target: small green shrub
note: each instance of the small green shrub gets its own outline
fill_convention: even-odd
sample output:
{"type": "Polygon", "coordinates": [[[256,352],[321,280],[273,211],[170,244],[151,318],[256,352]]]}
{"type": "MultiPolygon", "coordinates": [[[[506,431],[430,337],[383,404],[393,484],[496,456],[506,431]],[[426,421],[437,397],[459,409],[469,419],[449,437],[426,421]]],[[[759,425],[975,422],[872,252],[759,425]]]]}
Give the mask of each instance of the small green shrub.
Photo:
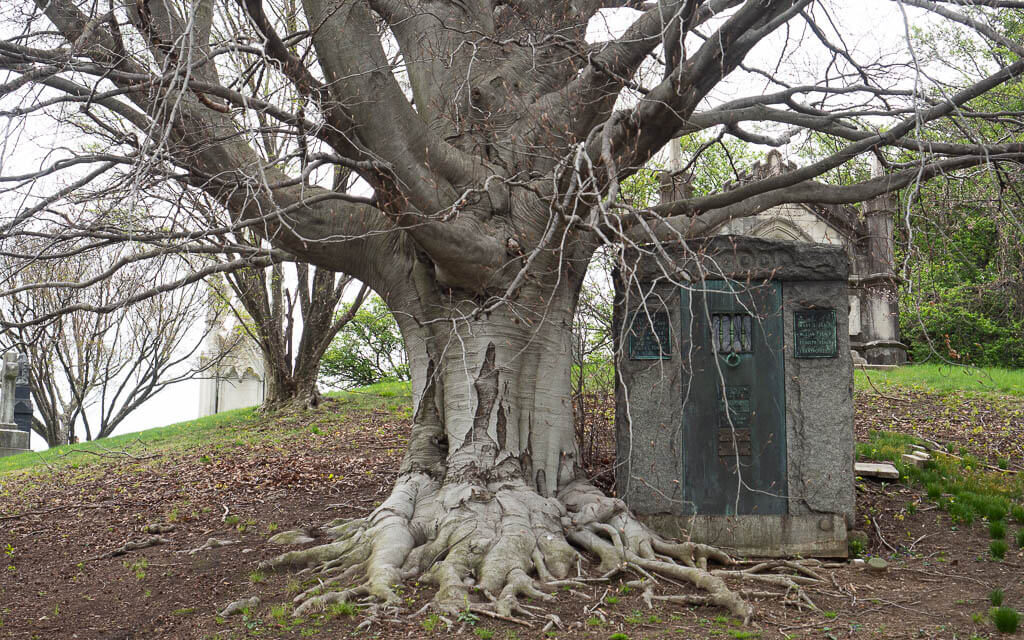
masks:
{"type": "Polygon", "coordinates": [[[989,534],[992,539],[1003,540],[1006,536],[1006,524],[1001,520],[996,520],[989,523],[989,534]]]}
{"type": "Polygon", "coordinates": [[[328,618],[343,617],[350,617],[356,615],[358,609],[356,605],[350,602],[339,602],[329,606],[326,612],[328,618]]]}
{"type": "Polygon", "coordinates": [[[278,604],[271,607],[270,614],[273,620],[280,624],[286,624],[290,610],[289,606],[285,604],[278,604]]]}
{"type": "Polygon", "coordinates": [[[619,602],[619,598],[618,597],[609,595],[605,597],[605,600],[606,604],[613,605],[618,603],[619,602]]]}
{"type": "Polygon", "coordinates": [[[996,589],[991,590],[988,595],[990,603],[995,607],[999,607],[1002,606],[1004,598],[1004,591],[998,588],[994,588],[996,589]]]}
{"type": "Polygon", "coordinates": [[[942,488],[941,484],[937,483],[928,483],[926,487],[926,492],[929,499],[933,500],[937,500],[941,497],[942,493],[942,488]]]}
{"type": "Polygon", "coordinates": [[[985,515],[987,517],[992,521],[1002,521],[1006,516],[1007,512],[1006,507],[999,503],[999,498],[994,498],[986,510],[985,515]]]}
{"type": "Polygon", "coordinates": [[[998,607],[992,611],[991,616],[996,627],[1000,632],[1009,634],[1015,633],[1018,627],[1020,619],[1020,614],[1015,610],[1009,607],[998,607]]]}
{"type": "Polygon", "coordinates": [[[1024,524],[1024,505],[1013,505],[1010,510],[1010,514],[1013,520],[1018,523],[1024,524]]]}
{"type": "Polygon", "coordinates": [[[494,635],[494,631],[484,628],[474,628],[474,635],[475,635],[482,640],[490,640],[494,635]]]}
{"type": "Polygon", "coordinates": [[[952,520],[967,525],[973,524],[975,517],[975,512],[971,505],[964,502],[957,502],[955,501],[948,505],[948,511],[952,520]]]}
{"type": "Polygon", "coordinates": [[[990,544],[990,554],[994,559],[1003,560],[1008,549],[1007,543],[1003,540],[993,540],[990,544]]]}
{"type": "Polygon", "coordinates": [[[612,634],[609,638],[609,640],[629,640],[629,636],[627,634],[620,632],[612,634]]]}
{"type": "Polygon", "coordinates": [[[1024,528],[1018,529],[1015,535],[1015,539],[1016,543],[1019,548],[1024,549],[1024,528]]]}
{"type": "Polygon", "coordinates": [[[431,614],[421,622],[421,626],[425,631],[429,632],[433,632],[440,620],[439,614],[431,614]]]}
{"type": "Polygon", "coordinates": [[[865,545],[863,540],[855,539],[851,539],[848,544],[848,550],[850,558],[857,558],[861,557],[865,549],[865,545]]]}

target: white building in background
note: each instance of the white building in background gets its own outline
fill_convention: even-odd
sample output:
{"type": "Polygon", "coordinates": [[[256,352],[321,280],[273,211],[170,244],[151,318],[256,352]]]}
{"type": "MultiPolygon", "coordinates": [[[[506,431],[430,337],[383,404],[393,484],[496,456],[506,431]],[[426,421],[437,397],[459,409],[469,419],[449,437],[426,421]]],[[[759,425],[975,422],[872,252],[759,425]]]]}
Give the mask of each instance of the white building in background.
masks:
{"type": "Polygon", "coordinates": [[[200,359],[203,364],[214,362],[200,379],[198,418],[229,410],[259,405],[263,403],[265,396],[265,363],[260,348],[252,338],[243,332],[225,326],[223,314],[219,314],[211,308],[206,320],[206,337],[200,359]]]}

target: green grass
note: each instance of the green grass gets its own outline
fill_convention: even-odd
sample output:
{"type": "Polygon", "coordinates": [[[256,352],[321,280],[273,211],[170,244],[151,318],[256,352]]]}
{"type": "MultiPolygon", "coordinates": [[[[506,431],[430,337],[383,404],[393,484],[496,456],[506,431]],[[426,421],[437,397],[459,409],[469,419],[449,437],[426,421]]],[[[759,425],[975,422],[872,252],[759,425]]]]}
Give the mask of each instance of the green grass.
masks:
{"type": "Polygon", "coordinates": [[[999,560],[1003,559],[1008,549],[1008,546],[1006,542],[1002,540],[993,540],[990,544],[990,554],[992,558],[999,560]]]}
{"type": "Polygon", "coordinates": [[[1006,538],[1006,524],[1001,520],[995,520],[989,523],[989,533],[991,538],[1000,540],[1006,538]]]}
{"type": "Polygon", "coordinates": [[[1012,370],[990,367],[981,368],[928,364],[919,364],[900,367],[892,370],[855,370],[855,388],[861,391],[872,391],[872,384],[881,392],[897,387],[944,393],[960,391],[994,393],[1024,397],[1024,369],[1012,370]]]}
{"type": "MultiPolygon", "coordinates": [[[[220,413],[198,419],[73,445],[65,445],[38,452],[31,452],[0,458],[0,473],[42,466],[76,465],[80,467],[104,462],[110,459],[81,452],[90,451],[103,454],[108,450],[139,455],[202,447],[206,463],[213,461],[209,458],[211,446],[230,444],[242,445],[253,441],[266,439],[266,434],[244,428],[255,423],[259,417],[254,406],[220,413]]],[[[393,408],[411,404],[411,394],[408,382],[388,382],[353,390],[324,394],[329,398],[337,398],[344,402],[343,411],[360,411],[374,409],[382,406],[393,408]]]]}
{"type": "Polygon", "coordinates": [[[966,454],[957,459],[936,451],[932,453],[933,458],[921,468],[905,464],[900,455],[909,451],[912,444],[925,444],[913,436],[895,432],[871,430],[868,442],[856,444],[858,455],[865,458],[891,461],[900,472],[901,477],[925,488],[928,497],[949,513],[954,522],[969,525],[982,518],[987,519],[992,538],[1002,539],[1006,534],[1005,518],[1009,515],[1015,519],[1020,513],[1024,499],[1024,478],[1021,474],[1009,476],[999,471],[989,470],[970,454],[966,454]]]}
{"type": "Polygon", "coordinates": [[[1024,505],[1013,505],[1010,510],[1010,515],[1013,520],[1018,523],[1024,524],[1024,505]]]}
{"type": "Polygon", "coordinates": [[[325,612],[328,618],[347,617],[355,616],[358,612],[358,608],[354,603],[348,602],[340,602],[329,605],[325,612]]]}
{"type": "Polygon", "coordinates": [[[991,616],[996,628],[1002,633],[1010,634],[1015,633],[1019,625],[1020,615],[1016,610],[1008,607],[998,607],[992,611],[991,616]]]}
{"type": "Polygon", "coordinates": [[[993,607],[998,607],[1002,606],[1004,599],[1004,593],[1002,589],[995,588],[989,592],[989,600],[993,607]]]}

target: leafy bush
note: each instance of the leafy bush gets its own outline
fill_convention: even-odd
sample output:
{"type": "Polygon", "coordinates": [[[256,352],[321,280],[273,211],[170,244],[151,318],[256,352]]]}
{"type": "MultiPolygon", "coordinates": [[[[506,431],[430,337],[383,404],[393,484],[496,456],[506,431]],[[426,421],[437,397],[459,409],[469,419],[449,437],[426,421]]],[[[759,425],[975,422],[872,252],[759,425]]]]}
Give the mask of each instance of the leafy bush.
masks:
{"type": "MultiPolygon", "coordinates": [[[[395,319],[381,299],[375,295],[366,300],[349,323],[335,336],[321,361],[320,377],[324,384],[337,388],[348,388],[371,385],[380,382],[404,381],[411,379],[402,337],[395,319]]],[[[344,315],[349,309],[344,307],[337,312],[344,315]]]]}
{"type": "Polygon", "coordinates": [[[994,559],[1003,560],[1008,549],[1007,543],[1003,540],[993,540],[990,544],[990,554],[994,559]]]}
{"type": "Polygon", "coordinates": [[[980,366],[1024,367],[1024,310],[1016,309],[1012,299],[996,288],[962,285],[940,291],[916,302],[905,301],[901,315],[901,334],[904,342],[910,347],[909,354],[913,362],[924,362],[935,358],[936,353],[944,359],[980,366]]]}

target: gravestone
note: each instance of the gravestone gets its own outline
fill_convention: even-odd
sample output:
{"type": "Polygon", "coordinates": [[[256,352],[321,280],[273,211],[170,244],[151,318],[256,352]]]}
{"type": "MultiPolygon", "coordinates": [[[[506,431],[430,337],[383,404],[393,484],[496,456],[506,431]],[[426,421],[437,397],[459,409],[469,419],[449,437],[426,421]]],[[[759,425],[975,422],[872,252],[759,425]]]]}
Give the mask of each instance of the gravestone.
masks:
{"type": "Polygon", "coordinates": [[[13,351],[7,351],[0,362],[0,457],[22,453],[30,450],[31,410],[31,399],[28,387],[28,376],[29,372],[27,359],[13,351]],[[25,414],[26,408],[28,412],[27,421],[25,414]]]}
{"type": "Polygon", "coordinates": [[[661,533],[716,545],[743,555],[775,556],[796,554],[841,557],[847,554],[846,532],[854,517],[852,373],[848,333],[848,258],[842,247],[768,240],[741,236],[721,236],[667,248],[671,263],[651,251],[626,262],[636,267],[616,275],[617,433],[616,491],[639,517],[661,533]]]}
{"type": "Polygon", "coordinates": [[[28,356],[21,352],[18,356],[18,374],[15,382],[13,420],[20,431],[31,433],[32,424],[33,406],[30,384],[30,370],[28,356]]]}

